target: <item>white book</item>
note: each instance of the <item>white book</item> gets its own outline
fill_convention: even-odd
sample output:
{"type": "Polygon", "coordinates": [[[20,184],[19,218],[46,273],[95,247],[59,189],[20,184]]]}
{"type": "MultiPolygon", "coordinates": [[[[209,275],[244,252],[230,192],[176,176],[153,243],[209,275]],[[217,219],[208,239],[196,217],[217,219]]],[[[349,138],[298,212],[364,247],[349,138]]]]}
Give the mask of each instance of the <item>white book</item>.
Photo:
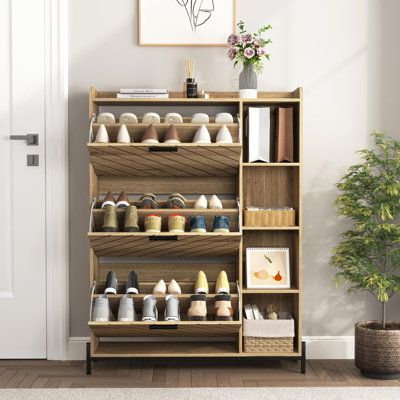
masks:
{"type": "Polygon", "coordinates": [[[258,305],[252,305],[252,310],[254,315],[254,319],[258,320],[262,320],[261,315],[257,306],[258,305]]]}
{"type": "Polygon", "coordinates": [[[253,311],[251,305],[247,304],[248,305],[244,305],[244,310],[246,319],[252,320],[255,319],[254,316],[253,311]]]}
{"type": "Polygon", "coordinates": [[[158,98],[162,99],[165,98],[169,98],[169,93],[159,94],[144,93],[138,94],[139,93],[133,94],[126,94],[118,93],[117,96],[117,98],[158,98]]]}
{"type": "Polygon", "coordinates": [[[248,124],[248,162],[254,162],[259,161],[270,162],[270,107],[249,107],[248,124]]]}
{"type": "Polygon", "coordinates": [[[124,89],[120,89],[120,93],[123,94],[137,94],[144,93],[142,94],[151,93],[164,94],[169,92],[165,89],[161,89],[143,88],[139,88],[135,89],[131,88],[132,89],[126,88],[122,88],[124,89]]]}

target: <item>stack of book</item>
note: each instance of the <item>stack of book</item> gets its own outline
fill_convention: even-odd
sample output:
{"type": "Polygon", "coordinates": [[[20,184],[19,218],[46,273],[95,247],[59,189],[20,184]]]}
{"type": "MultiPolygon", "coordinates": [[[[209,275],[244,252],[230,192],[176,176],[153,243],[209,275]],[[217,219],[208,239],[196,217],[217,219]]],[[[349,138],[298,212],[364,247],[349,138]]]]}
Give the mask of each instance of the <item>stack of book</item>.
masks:
{"type": "Polygon", "coordinates": [[[169,94],[167,90],[165,89],[140,88],[138,89],[120,89],[119,93],[117,94],[117,98],[157,98],[161,99],[165,98],[169,98],[169,94]]]}

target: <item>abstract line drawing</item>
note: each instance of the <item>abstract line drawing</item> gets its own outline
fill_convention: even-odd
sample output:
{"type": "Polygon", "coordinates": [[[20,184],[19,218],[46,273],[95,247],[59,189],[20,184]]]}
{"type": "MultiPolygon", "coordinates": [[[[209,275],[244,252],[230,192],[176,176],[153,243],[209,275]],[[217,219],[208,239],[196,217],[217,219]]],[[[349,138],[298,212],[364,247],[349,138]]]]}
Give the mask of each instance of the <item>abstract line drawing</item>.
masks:
{"type": "Polygon", "coordinates": [[[211,17],[214,10],[214,0],[176,0],[179,5],[184,7],[192,30],[194,33],[198,27],[205,24],[211,17]]]}

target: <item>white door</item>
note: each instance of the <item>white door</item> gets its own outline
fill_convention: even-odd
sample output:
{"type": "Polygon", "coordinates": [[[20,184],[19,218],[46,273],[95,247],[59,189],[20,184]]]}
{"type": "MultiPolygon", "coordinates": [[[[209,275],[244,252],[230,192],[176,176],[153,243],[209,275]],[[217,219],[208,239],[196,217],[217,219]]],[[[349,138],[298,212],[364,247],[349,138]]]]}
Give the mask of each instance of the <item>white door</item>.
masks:
{"type": "Polygon", "coordinates": [[[0,200],[0,358],[46,358],[46,268],[45,245],[45,134],[45,15],[44,0],[1,0],[0,7],[0,200]],[[28,146],[26,140],[11,140],[9,135],[26,135],[37,134],[39,139],[39,146],[28,146]],[[27,155],[39,155],[39,166],[27,166],[27,155]]]}

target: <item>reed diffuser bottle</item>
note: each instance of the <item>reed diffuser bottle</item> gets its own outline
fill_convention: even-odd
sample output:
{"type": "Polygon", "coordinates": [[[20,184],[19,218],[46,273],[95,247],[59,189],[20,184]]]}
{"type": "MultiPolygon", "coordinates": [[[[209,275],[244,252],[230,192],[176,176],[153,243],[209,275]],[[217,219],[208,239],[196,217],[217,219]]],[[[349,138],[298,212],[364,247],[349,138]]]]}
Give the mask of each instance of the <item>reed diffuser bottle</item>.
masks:
{"type": "Polygon", "coordinates": [[[187,98],[197,98],[197,83],[194,78],[193,76],[195,67],[195,60],[188,59],[186,60],[186,64],[187,76],[186,81],[184,84],[184,96],[185,94],[187,98]]]}

